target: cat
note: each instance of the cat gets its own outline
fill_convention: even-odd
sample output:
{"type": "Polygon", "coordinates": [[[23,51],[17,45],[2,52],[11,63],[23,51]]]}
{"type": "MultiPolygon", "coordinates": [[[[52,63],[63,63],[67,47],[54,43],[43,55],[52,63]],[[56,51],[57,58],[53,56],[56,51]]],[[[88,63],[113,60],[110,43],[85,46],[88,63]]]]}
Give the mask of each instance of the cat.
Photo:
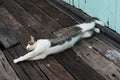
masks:
{"type": "Polygon", "coordinates": [[[95,27],[96,24],[98,24],[102,26],[104,26],[104,23],[100,22],[102,21],[95,20],[93,21],[92,21],[88,23],[83,23],[72,26],[68,29],[69,28],[65,28],[66,30],[66,32],[65,32],[61,35],[58,37],[51,39],[41,39],[35,40],[33,36],[31,36],[31,40],[29,41],[27,46],[26,47],[27,50],[29,51],[31,51],[26,54],[25,55],[13,60],[14,63],[16,63],[27,60],[29,61],[30,60],[38,60],[46,58],[48,55],[53,54],[59,53],[74,46],[76,42],[80,40],[81,39],[88,38],[92,36],[94,32],[99,33],[100,33],[100,29],[96,28],[95,27]]]}

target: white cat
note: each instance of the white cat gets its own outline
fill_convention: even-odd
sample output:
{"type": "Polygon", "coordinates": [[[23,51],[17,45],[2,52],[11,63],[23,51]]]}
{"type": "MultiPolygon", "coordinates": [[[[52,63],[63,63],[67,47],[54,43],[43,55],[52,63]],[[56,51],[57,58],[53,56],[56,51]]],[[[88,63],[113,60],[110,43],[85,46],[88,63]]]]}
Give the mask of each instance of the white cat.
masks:
{"type": "Polygon", "coordinates": [[[29,41],[27,46],[26,49],[32,52],[29,52],[25,55],[18,58],[19,59],[14,59],[14,61],[12,62],[16,63],[27,60],[37,60],[47,58],[45,57],[51,54],[55,54],[63,51],[74,46],[75,43],[80,39],[88,38],[91,37],[94,31],[98,33],[100,33],[100,31],[97,27],[96,29],[95,26],[96,23],[101,25],[104,26],[104,24],[100,21],[96,20],[94,21],[93,21],[89,23],[84,23],[76,25],[71,27],[71,29],[67,31],[67,32],[60,36],[56,38],[52,39],[40,39],[36,41],[34,38],[34,37],[31,36],[31,40],[29,41]]]}

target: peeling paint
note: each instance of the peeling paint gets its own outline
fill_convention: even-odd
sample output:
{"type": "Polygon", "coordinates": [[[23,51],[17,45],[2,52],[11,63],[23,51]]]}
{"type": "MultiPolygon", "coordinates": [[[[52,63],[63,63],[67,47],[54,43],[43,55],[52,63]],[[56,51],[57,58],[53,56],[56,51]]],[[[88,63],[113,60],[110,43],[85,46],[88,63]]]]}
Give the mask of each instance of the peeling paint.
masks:
{"type": "Polygon", "coordinates": [[[109,59],[114,61],[115,62],[120,61],[120,52],[119,52],[116,50],[107,50],[105,54],[105,56],[109,59]]]}

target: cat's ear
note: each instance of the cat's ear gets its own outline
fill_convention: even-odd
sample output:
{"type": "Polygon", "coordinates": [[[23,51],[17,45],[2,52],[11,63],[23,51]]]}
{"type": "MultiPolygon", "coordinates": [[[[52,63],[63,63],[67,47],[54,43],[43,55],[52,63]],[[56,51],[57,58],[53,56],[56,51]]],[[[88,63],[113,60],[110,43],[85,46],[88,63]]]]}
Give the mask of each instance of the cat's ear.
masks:
{"type": "Polygon", "coordinates": [[[33,45],[36,41],[34,37],[32,35],[31,38],[29,42],[28,43],[29,45],[33,45]]]}
{"type": "Polygon", "coordinates": [[[31,35],[31,42],[34,43],[36,42],[35,38],[31,35]]]}

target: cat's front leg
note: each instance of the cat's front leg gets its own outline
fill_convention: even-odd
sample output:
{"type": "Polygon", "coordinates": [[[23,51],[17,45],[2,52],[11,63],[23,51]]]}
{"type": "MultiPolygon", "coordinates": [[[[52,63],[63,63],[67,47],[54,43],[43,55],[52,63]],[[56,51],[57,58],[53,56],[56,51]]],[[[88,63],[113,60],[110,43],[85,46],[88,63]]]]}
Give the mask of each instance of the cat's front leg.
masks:
{"type": "Polygon", "coordinates": [[[27,60],[30,58],[31,58],[39,54],[39,52],[37,51],[32,51],[30,52],[25,55],[13,60],[14,63],[16,63],[27,60]]]}
{"type": "Polygon", "coordinates": [[[88,38],[92,36],[93,32],[94,31],[88,31],[84,33],[83,33],[81,37],[84,38],[88,38]]]}
{"type": "Polygon", "coordinates": [[[21,57],[18,58],[13,60],[14,63],[17,63],[22,61],[21,57]]]}

